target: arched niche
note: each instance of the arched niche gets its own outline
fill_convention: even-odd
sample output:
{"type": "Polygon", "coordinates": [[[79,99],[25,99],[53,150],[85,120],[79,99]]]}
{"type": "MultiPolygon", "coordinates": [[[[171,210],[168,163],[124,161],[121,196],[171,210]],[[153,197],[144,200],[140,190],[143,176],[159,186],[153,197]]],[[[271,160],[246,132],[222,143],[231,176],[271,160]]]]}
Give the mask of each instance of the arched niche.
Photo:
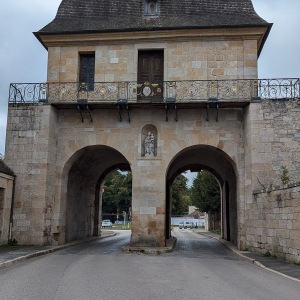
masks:
{"type": "Polygon", "coordinates": [[[154,125],[150,124],[148,124],[142,128],[141,135],[141,150],[142,148],[141,155],[143,157],[156,157],[157,155],[157,145],[158,133],[157,129],[154,125]]]}

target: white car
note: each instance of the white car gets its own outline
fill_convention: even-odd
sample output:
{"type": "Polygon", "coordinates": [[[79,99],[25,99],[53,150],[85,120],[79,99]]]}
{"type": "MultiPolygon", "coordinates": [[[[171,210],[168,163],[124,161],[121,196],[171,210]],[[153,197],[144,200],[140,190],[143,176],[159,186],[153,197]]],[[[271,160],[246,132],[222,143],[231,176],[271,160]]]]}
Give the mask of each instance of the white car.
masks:
{"type": "Polygon", "coordinates": [[[112,222],[109,220],[103,220],[101,224],[102,227],[112,227],[112,222]]]}
{"type": "Polygon", "coordinates": [[[193,222],[188,221],[184,221],[184,222],[179,223],[179,229],[185,228],[184,229],[190,228],[194,228],[195,227],[193,222]]]}

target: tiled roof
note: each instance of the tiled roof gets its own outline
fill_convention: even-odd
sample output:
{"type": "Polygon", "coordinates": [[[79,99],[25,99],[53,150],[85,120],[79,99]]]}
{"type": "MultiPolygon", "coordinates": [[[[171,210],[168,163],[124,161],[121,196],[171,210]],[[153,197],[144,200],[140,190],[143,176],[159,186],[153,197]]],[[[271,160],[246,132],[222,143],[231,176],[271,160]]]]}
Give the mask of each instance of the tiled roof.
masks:
{"type": "Polygon", "coordinates": [[[2,159],[0,159],[0,173],[3,173],[9,175],[14,176],[14,172],[4,163],[2,159]]]}
{"type": "Polygon", "coordinates": [[[145,0],[71,0],[62,0],[55,18],[53,21],[39,31],[38,34],[80,33],[81,32],[102,32],[125,31],[191,28],[237,27],[248,26],[269,26],[267,22],[257,15],[253,7],[251,0],[159,0],[159,15],[155,17],[144,17],[144,4],[145,0]]]}

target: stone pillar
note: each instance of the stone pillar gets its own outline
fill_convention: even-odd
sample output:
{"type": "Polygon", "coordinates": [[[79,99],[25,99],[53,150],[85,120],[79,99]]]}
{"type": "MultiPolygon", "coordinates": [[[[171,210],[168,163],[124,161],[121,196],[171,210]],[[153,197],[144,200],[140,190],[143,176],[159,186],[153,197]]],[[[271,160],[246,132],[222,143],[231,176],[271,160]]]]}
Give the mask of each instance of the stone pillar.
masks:
{"type": "Polygon", "coordinates": [[[51,243],[51,227],[53,208],[55,201],[54,193],[56,160],[57,122],[57,114],[56,109],[49,105],[24,106],[15,107],[10,106],[8,112],[8,119],[6,145],[6,164],[13,170],[16,175],[16,183],[14,204],[13,225],[13,237],[17,239],[20,244],[29,244],[42,245],[51,243]]]}
{"type": "Polygon", "coordinates": [[[172,210],[172,186],[170,182],[171,181],[168,181],[166,187],[166,237],[168,240],[171,236],[171,230],[172,224],[171,226],[172,210]]]}
{"type": "Polygon", "coordinates": [[[137,161],[137,165],[132,168],[136,171],[133,173],[132,192],[132,227],[131,246],[165,246],[166,235],[165,230],[165,211],[166,207],[165,202],[165,171],[161,165],[161,160],[154,158],[142,159],[137,161]]]}
{"type": "Polygon", "coordinates": [[[98,180],[96,191],[94,209],[94,229],[93,236],[101,236],[101,232],[102,214],[102,199],[103,195],[104,181],[101,182],[101,184],[98,180]]]}

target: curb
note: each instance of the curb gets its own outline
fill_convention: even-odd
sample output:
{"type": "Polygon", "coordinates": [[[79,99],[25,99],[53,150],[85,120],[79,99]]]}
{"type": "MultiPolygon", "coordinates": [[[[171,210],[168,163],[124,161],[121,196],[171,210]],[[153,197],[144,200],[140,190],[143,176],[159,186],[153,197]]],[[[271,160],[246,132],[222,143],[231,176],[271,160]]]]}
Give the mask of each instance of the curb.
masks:
{"type": "Polygon", "coordinates": [[[218,241],[224,245],[234,253],[244,259],[249,261],[255,265],[266,270],[281,276],[283,277],[297,282],[300,283],[300,279],[295,278],[280,272],[269,268],[257,260],[246,256],[241,253],[241,251],[237,250],[235,246],[228,242],[224,240],[223,240],[219,237],[215,237],[211,235],[200,232],[198,233],[200,234],[210,238],[214,239],[218,241]]]}
{"type": "Polygon", "coordinates": [[[2,263],[0,263],[0,270],[15,264],[18,263],[23,262],[29,259],[41,256],[69,248],[73,246],[74,246],[88,242],[99,239],[103,239],[114,236],[117,234],[114,232],[110,234],[109,235],[96,237],[88,239],[75,242],[71,242],[71,243],[59,246],[56,246],[52,248],[35,252],[25,255],[12,259],[2,263]]]}
{"type": "Polygon", "coordinates": [[[300,283],[300,279],[295,278],[280,272],[269,268],[264,265],[258,261],[256,260],[254,260],[253,263],[258,266],[266,270],[274,273],[281,276],[286,278],[297,282],[300,283]]]}
{"type": "Polygon", "coordinates": [[[150,247],[144,246],[146,247],[138,246],[126,246],[122,247],[122,249],[124,252],[128,252],[146,254],[154,254],[158,255],[172,252],[177,241],[176,237],[172,237],[169,242],[170,245],[165,247],[150,247]]]}

